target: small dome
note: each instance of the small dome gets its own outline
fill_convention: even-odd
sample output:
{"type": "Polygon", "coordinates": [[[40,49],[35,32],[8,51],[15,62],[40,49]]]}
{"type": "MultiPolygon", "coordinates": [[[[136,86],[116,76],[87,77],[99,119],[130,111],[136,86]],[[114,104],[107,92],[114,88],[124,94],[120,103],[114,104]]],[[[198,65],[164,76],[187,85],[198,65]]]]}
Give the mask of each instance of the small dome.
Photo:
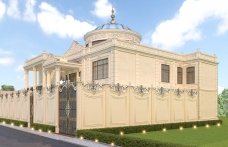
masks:
{"type": "Polygon", "coordinates": [[[112,9],[111,21],[110,22],[97,27],[95,30],[89,32],[84,35],[84,39],[87,47],[88,45],[89,47],[100,43],[105,41],[109,39],[116,39],[129,42],[135,43],[139,44],[141,40],[141,35],[136,32],[132,30],[128,27],[127,26],[116,22],[115,18],[114,9],[112,9]]]}
{"type": "Polygon", "coordinates": [[[102,25],[97,27],[95,30],[111,29],[118,29],[123,30],[127,30],[131,31],[132,30],[128,27],[122,24],[116,23],[106,23],[108,24],[104,24],[102,25]]]}

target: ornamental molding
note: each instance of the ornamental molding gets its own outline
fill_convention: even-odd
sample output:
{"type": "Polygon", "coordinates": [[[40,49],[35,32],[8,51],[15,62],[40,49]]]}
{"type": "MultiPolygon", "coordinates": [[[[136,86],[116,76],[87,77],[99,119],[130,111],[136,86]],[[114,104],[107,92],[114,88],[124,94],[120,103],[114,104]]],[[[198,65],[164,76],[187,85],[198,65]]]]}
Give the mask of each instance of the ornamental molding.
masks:
{"type": "Polygon", "coordinates": [[[37,65],[36,64],[44,61],[48,58],[50,54],[46,53],[43,53],[31,59],[26,61],[25,66],[26,69],[33,65],[37,65]]]}
{"type": "Polygon", "coordinates": [[[20,91],[17,91],[16,94],[17,98],[20,97],[20,91]]]}
{"type": "Polygon", "coordinates": [[[124,86],[119,83],[115,84],[110,85],[110,87],[113,93],[117,94],[118,96],[126,92],[128,88],[128,86],[124,86]]]}
{"type": "Polygon", "coordinates": [[[67,102],[67,103],[65,107],[65,112],[68,118],[69,118],[71,109],[70,104],[68,99],[67,102]]]}
{"type": "Polygon", "coordinates": [[[28,90],[23,90],[22,92],[24,96],[27,96],[28,92],[28,90]]]}
{"type": "Polygon", "coordinates": [[[149,93],[150,88],[143,87],[143,85],[139,85],[141,86],[137,86],[133,88],[135,93],[139,94],[140,95],[144,95],[149,93]]]}
{"type": "Polygon", "coordinates": [[[43,87],[41,86],[37,86],[35,92],[36,90],[36,94],[41,95],[43,94],[43,87]]]}
{"type": "Polygon", "coordinates": [[[156,95],[162,96],[162,97],[169,93],[171,93],[169,92],[173,89],[163,88],[165,87],[161,87],[159,88],[154,88],[156,95]]]}
{"type": "Polygon", "coordinates": [[[103,90],[103,85],[101,85],[97,83],[95,83],[95,81],[90,82],[92,83],[88,83],[84,85],[85,84],[82,84],[86,90],[92,93],[93,94],[94,94],[103,90]]]}
{"type": "Polygon", "coordinates": [[[187,94],[192,97],[194,97],[198,95],[198,91],[195,89],[190,89],[186,90],[187,94]]]}
{"type": "Polygon", "coordinates": [[[84,37],[87,43],[90,42],[98,40],[107,39],[112,39],[127,40],[131,42],[138,43],[140,43],[141,39],[141,36],[137,33],[133,31],[120,30],[116,29],[118,30],[101,30],[95,31],[97,30],[87,33],[84,37]]]}
{"type": "Polygon", "coordinates": [[[181,95],[186,91],[184,90],[179,88],[177,89],[173,89],[175,96],[179,97],[183,96],[181,95]]]}
{"type": "Polygon", "coordinates": [[[56,85],[51,84],[51,86],[47,87],[46,87],[48,95],[49,94],[55,93],[55,91],[56,85]]]}
{"type": "Polygon", "coordinates": [[[6,93],[5,94],[5,98],[8,99],[8,95],[10,94],[6,93]]]}

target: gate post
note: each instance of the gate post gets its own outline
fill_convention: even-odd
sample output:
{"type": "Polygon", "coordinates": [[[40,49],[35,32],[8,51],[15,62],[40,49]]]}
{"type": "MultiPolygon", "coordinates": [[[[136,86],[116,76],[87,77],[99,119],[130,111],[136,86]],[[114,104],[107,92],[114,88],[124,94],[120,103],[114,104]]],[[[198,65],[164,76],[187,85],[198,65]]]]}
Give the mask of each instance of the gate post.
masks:
{"type": "Polygon", "coordinates": [[[31,91],[27,92],[30,94],[27,95],[28,101],[27,108],[28,106],[27,110],[28,108],[28,119],[27,117],[28,121],[28,128],[32,127],[31,126],[30,118],[31,116],[30,117],[31,113],[30,107],[31,103],[31,99],[30,101],[31,97],[31,91]]]}
{"type": "Polygon", "coordinates": [[[56,85],[55,89],[56,95],[56,99],[55,97],[56,101],[56,120],[55,118],[56,122],[55,127],[56,125],[55,129],[55,133],[59,133],[59,85],[56,85]]]}

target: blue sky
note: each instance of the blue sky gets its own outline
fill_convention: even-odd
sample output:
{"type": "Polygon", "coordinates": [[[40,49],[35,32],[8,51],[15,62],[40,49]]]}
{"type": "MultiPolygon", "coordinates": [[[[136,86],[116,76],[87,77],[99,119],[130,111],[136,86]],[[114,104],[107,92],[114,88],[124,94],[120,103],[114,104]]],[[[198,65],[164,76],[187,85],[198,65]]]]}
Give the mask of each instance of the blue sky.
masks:
{"type": "Polygon", "coordinates": [[[26,59],[29,59],[45,51],[53,53],[61,56],[69,47],[74,39],[83,45],[83,35],[97,26],[110,21],[111,8],[114,7],[116,11],[116,16],[117,22],[124,24],[142,35],[142,43],[150,46],[157,47],[180,53],[186,53],[195,52],[198,47],[201,51],[211,55],[216,54],[219,61],[219,88],[223,87],[228,88],[228,72],[227,68],[228,58],[228,0],[134,0],[66,0],[50,0],[46,1],[42,0],[0,0],[0,85],[5,84],[15,85],[17,89],[23,88],[23,65],[26,59]]]}

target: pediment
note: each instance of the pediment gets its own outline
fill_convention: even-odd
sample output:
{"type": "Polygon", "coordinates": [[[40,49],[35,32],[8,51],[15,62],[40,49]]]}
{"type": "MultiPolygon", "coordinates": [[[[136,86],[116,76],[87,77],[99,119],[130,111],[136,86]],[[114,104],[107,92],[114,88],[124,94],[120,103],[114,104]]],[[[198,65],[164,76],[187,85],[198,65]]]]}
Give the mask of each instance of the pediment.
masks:
{"type": "Polygon", "coordinates": [[[75,41],[73,41],[73,42],[68,50],[64,53],[64,57],[69,57],[69,56],[77,54],[79,52],[85,48],[77,42],[75,41]]]}

